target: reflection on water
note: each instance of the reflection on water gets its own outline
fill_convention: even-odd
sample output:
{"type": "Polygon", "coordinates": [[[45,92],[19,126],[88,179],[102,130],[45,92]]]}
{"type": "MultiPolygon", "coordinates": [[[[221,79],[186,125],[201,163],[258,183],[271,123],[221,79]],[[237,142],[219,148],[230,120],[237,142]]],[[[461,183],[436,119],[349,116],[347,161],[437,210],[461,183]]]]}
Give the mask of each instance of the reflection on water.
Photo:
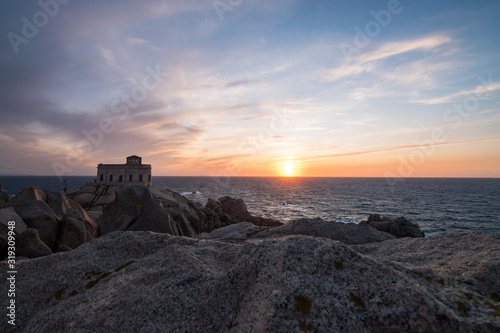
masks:
{"type": "Polygon", "coordinates": [[[479,230],[500,232],[500,179],[410,178],[391,187],[384,178],[279,178],[249,177],[227,178],[219,182],[209,177],[155,177],[155,186],[165,187],[178,191],[198,191],[198,194],[186,195],[189,199],[205,203],[209,197],[216,198],[226,195],[243,198],[251,213],[277,219],[285,222],[302,217],[319,217],[323,219],[345,222],[358,222],[366,219],[369,214],[374,213],[395,217],[403,215],[414,222],[419,223],[424,231],[429,234],[457,231],[479,230]]]}

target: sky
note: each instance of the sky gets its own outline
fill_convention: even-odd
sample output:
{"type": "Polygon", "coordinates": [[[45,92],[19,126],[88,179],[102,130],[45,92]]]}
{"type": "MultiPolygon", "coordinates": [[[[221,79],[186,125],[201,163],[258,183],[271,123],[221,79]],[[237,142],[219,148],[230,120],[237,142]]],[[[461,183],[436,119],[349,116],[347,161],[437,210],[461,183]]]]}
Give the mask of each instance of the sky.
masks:
{"type": "Polygon", "coordinates": [[[455,0],[432,1],[414,0],[365,1],[325,0],[107,0],[57,0],[23,1],[0,0],[0,175],[95,175],[97,163],[125,163],[126,156],[138,155],[153,168],[153,176],[263,176],[382,177],[400,180],[409,177],[500,177],[500,2],[496,0],[463,1],[455,0]]]}

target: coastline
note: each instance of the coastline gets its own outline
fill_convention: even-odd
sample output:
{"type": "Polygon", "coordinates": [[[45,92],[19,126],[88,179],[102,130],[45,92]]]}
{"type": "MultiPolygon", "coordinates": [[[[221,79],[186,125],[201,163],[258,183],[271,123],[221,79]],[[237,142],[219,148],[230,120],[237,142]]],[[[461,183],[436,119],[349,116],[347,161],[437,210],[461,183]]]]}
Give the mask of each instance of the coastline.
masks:
{"type": "MultiPolygon", "coordinates": [[[[319,217],[324,220],[342,222],[359,222],[366,219],[369,214],[377,213],[394,219],[402,215],[419,224],[426,235],[433,235],[459,231],[483,231],[500,233],[500,204],[497,199],[500,195],[500,179],[460,178],[410,178],[399,187],[392,189],[388,186],[384,178],[332,178],[310,179],[241,177],[231,178],[220,186],[210,177],[153,177],[153,184],[158,187],[183,193],[189,200],[203,204],[211,197],[218,198],[227,195],[243,199],[252,214],[278,220],[286,223],[294,219],[319,217]]],[[[63,191],[64,185],[57,177],[44,177],[45,184],[50,183],[52,187],[40,186],[54,191],[63,191]]],[[[95,178],[68,177],[68,189],[75,188],[95,178]]],[[[17,188],[19,192],[25,187],[35,185],[32,176],[17,188]]]]}

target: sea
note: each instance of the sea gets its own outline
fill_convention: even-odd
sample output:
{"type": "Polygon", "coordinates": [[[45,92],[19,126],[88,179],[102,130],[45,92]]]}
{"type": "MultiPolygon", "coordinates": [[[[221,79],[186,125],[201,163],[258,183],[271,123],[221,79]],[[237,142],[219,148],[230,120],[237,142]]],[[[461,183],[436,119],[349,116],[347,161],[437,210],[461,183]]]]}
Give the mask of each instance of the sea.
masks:
{"type": "MultiPolygon", "coordinates": [[[[208,199],[229,196],[243,199],[249,211],[254,215],[275,219],[285,223],[298,218],[313,218],[318,217],[324,220],[348,223],[358,223],[372,214],[379,214],[393,218],[404,216],[409,220],[418,224],[427,236],[454,232],[477,231],[500,233],[500,179],[466,178],[401,178],[396,182],[382,178],[349,178],[267,177],[228,177],[224,178],[206,177],[153,177],[153,185],[160,188],[173,190],[180,193],[190,200],[205,204],[208,199]]],[[[77,176],[65,177],[63,181],[51,176],[0,176],[0,183],[5,191],[13,195],[30,186],[38,186],[48,190],[59,191],[78,188],[87,182],[93,182],[96,177],[86,176],[77,176]]]]}

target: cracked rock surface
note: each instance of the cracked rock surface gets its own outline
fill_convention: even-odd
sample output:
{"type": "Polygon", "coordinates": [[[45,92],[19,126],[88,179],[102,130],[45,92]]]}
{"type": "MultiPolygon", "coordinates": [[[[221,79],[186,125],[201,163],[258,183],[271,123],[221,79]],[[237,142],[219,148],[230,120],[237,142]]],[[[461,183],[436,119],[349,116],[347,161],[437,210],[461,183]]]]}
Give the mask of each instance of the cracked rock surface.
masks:
{"type": "MultiPolygon", "coordinates": [[[[491,283],[496,277],[485,278],[490,273],[497,272],[500,254],[498,235],[472,233],[413,239],[389,239],[366,244],[350,245],[334,238],[342,232],[329,231],[329,236],[293,234],[293,230],[266,233],[267,228],[248,223],[240,223],[192,238],[147,232],[112,232],[82,245],[72,251],[56,253],[45,257],[18,262],[16,282],[18,304],[15,331],[4,320],[1,324],[1,331],[46,332],[265,332],[496,332],[500,331],[500,309],[498,283],[491,283]]],[[[7,298],[2,296],[0,306],[7,307],[7,298]]],[[[7,272],[6,262],[1,262],[1,272],[7,272]]],[[[334,229],[341,226],[331,223],[327,227],[334,229]]]]}

